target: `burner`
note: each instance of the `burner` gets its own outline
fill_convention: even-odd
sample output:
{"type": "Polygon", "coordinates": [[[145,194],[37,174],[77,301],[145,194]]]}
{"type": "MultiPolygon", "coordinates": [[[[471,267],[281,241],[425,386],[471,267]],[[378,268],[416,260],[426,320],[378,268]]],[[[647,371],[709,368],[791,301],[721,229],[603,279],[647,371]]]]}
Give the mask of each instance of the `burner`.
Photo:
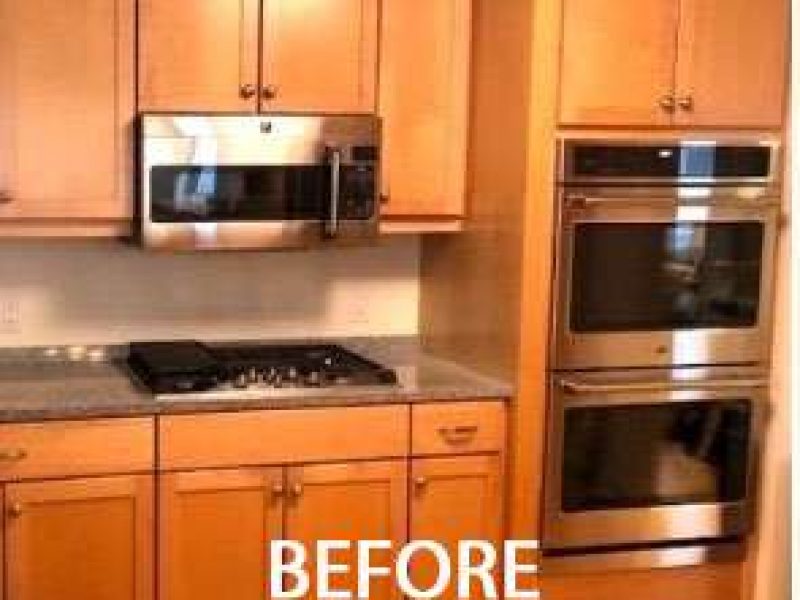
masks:
{"type": "Polygon", "coordinates": [[[207,345],[193,341],[149,342],[131,344],[128,362],[134,372],[155,394],[184,393],[225,390],[248,390],[264,388],[319,388],[341,386],[395,385],[397,380],[394,372],[336,345],[302,345],[298,344],[276,345],[207,345]]]}

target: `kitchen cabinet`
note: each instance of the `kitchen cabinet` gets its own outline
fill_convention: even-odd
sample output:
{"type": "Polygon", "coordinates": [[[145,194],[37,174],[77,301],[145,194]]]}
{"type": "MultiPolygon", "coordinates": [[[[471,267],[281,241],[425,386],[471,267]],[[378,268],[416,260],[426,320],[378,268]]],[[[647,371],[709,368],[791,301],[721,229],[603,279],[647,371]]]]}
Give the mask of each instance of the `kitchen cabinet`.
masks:
{"type": "MultiPolygon", "coordinates": [[[[207,470],[161,474],[160,498],[161,597],[170,600],[200,600],[216,598],[257,599],[267,597],[269,540],[290,539],[305,543],[310,555],[308,566],[314,582],[313,550],[316,540],[388,539],[400,544],[405,540],[406,517],[406,494],[405,463],[401,461],[367,462],[294,466],[287,468],[207,470]]],[[[332,586],[355,589],[356,561],[354,551],[344,560],[351,565],[351,573],[345,577],[332,579],[332,586]]],[[[371,598],[387,599],[398,597],[389,581],[373,587],[371,598]]],[[[335,560],[341,560],[344,555],[336,554],[335,560]]]]}
{"type": "Polygon", "coordinates": [[[382,214],[390,220],[432,221],[463,218],[465,214],[469,97],[471,56],[472,0],[382,0],[379,112],[383,120],[384,149],[383,200],[382,214]]]}
{"type": "Polygon", "coordinates": [[[564,0],[561,66],[561,94],[560,123],[567,126],[711,127],[776,128],[781,126],[785,92],[788,9],[785,0],[768,0],[756,3],[745,0],[622,0],[610,3],[599,0],[564,0]]]}
{"type": "MultiPolygon", "coordinates": [[[[499,545],[502,539],[502,464],[499,455],[484,455],[413,459],[411,467],[410,536],[412,540],[433,540],[445,544],[451,556],[455,556],[458,540],[487,540],[499,545]]],[[[419,589],[426,589],[434,583],[436,575],[436,563],[426,555],[413,565],[412,581],[419,589]]],[[[451,584],[442,598],[457,598],[456,588],[451,584]]],[[[477,583],[469,595],[473,598],[483,598],[477,583]]]]}
{"type": "Polygon", "coordinates": [[[377,40],[379,13],[378,0],[244,0],[237,2],[222,0],[141,0],[139,16],[139,106],[144,111],[242,112],[271,111],[373,112],[375,103],[377,40]]]}
{"type": "Polygon", "coordinates": [[[268,588],[268,545],[270,540],[281,539],[284,501],[283,469],[279,468],[256,469],[209,470],[161,474],[159,495],[160,515],[159,539],[161,567],[159,573],[160,597],[166,600],[205,600],[228,598],[240,600],[264,599],[268,588]]]}
{"type": "Polygon", "coordinates": [[[132,121],[134,113],[135,87],[134,0],[0,0],[0,225],[34,221],[52,223],[57,220],[88,223],[126,218],[129,214],[132,183],[132,121]]]}
{"type": "Polygon", "coordinates": [[[7,600],[40,600],[48,598],[63,600],[148,600],[153,598],[152,536],[152,476],[137,475],[104,478],[15,483],[6,485],[6,524],[7,600]]]}

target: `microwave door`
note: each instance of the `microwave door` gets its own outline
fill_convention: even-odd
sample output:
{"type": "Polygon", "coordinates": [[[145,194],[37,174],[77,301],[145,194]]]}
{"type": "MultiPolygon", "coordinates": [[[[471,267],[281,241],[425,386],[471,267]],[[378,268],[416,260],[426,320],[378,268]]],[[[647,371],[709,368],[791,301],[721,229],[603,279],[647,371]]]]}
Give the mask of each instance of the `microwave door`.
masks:
{"type": "Polygon", "coordinates": [[[743,208],[711,203],[683,205],[674,198],[604,198],[588,203],[585,198],[575,199],[566,195],[559,218],[553,347],[556,369],[607,368],[685,364],[755,362],[761,359],[768,336],[769,308],[777,215],[776,207],[750,206],[743,208]]]}

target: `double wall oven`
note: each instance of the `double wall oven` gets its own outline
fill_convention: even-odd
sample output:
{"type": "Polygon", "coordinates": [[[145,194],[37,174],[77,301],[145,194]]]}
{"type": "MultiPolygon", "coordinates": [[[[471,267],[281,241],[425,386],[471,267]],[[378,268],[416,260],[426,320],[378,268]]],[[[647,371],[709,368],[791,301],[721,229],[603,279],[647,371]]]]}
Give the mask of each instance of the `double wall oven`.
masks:
{"type": "Polygon", "coordinates": [[[750,527],[759,430],[765,414],[771,316],[774,253],[779,216],[778,145],[771,141],[736,142],[674,141],[648,143],[617,141],[563,140],[560,145],[555,281],[550,350],[550,386],[543,544],[546,552],[563,553],[731,539],[746,533],[750,527]]]}

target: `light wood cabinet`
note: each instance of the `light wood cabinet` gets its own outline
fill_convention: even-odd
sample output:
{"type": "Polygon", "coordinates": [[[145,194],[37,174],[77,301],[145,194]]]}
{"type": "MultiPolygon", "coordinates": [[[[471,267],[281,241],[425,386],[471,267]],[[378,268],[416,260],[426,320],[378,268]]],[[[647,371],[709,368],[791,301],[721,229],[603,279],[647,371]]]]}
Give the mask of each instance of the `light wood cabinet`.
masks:
{"type": "Polygon", "coordinates": [[[132,127],[135,92],[135,0],[0,0],[0,221],[39,220],[112,220],[129,216],[132,184],[132,127]]]}
{"type": "MultiPolygon", "coordinates": [[[[407,521],[407,485],[405,460],[380,462],[348,463],[292,467],[288,469],[288,490],[290,498],[286,517],[287,537],[304,543],[309,550],[309,571],[312,582],[316,579],[314,545],[319,540],[347,540],[353,542],[352,551],[340,551],[333,554],[335,562],[349,565],[349,573],[331,577],[331,589],[353,591],[357,589],[357,566],[355,544],[358,540],[391,540],[395,548],[405,542],[407,521]]],[[[402,597],[389,577],[373,580],[369,598],[379,600],[388,600],[402,597]]],[[[392,554],[376,552],[375,564],[390,567],[392,563],[392,554]]],[[[308,598],[319,598],[319,591],[315,586],[308,598]]]]}
{"type": "Polygon", "coordinates": [[[768,0],[756,3],[745,0],[623,0],[611,3],[600,0],[564,0],[561,69],[561,98],[560,121],[565,126],[716,127],[781,127],[785,92],[788,9],[785,0],[768,0]]]}
{"type": "Polygon", "coordinates": [[[379,0],[244,0],[237,2],[222,0],[143,0],[140,6],[139,37],[140,109],[152,111],[278,111],[373,112],[375,107],[379,0]]]}
{"type": "Polygon", "coordinates": [[[266,598],[268,582],[268,544],[271,539],[281,539],[284,501],[283,468],[258,469],[211,470],[164,474],[160,476],[159,504],[160,508],[160,564],[159,579],[160,597],[166,600],[257,600],[266,598]]]}
{"type": "Polygon", "coordinates": [[[54,598],[61,600],[148,600],[153,598],[153,559],[152,476],[141,475],[105,478],[8,484],[6,488],[6,524],[7,600],[40,600],[54,598]]]}
{"type": "Polygon", "coordinates": [[[383,119],[384,151],[383,195],[385,202],[382,211],[388,218],[434,219],[463,217],[465,212],[465,189],[467,162],[468,116],[471,58],[472,0],[382,0],[379,112],[383,119]]]}
{"type": "MultiPolygon", "coordinates": [[[[479,540],[492,541],[498,546],[502,539],[502,463],[499,455],[485,455],[422,459],[413,459],[411,470],[410,535],[411,540],[433,540],[446,544],[451,556],[455,556],[458,540],[479,540]]],[[[427,589],[435,582],[436,564],[424,557],[413,564],[412,580],[419,589],[427,589]]],[[[456,588],[451,584],[443,598],[457,598],[456,588]]],[[[477,582],[469,597],[479,598],[483,597],[477,582]]]]}

